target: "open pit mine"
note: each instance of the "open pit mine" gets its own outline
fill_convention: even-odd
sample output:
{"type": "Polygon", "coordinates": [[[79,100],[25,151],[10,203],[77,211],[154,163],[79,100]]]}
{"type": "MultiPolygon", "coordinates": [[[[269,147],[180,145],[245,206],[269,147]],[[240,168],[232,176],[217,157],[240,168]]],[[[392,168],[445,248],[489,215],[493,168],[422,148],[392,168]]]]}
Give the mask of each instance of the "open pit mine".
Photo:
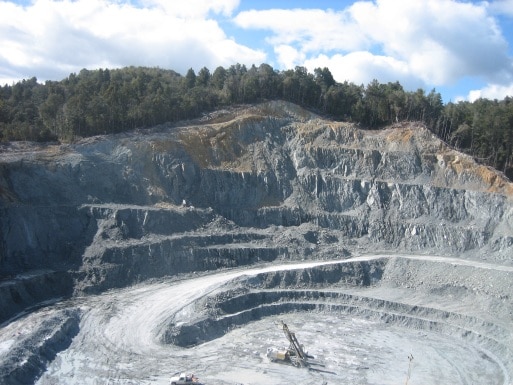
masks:
{"type": "Polygon", "coordinates": [[[276,101],[213,112],[197,120],[121,134],[82,139],[70,144],[3,143],[0,148],[0,384],[164,384],[190,377],[206,385],[360,384],[365,385],[513,384],[513,185],[501,174],[448,147],[418,122],[401,122],[377,131],[365,130],[355,124],[328,120],[290,103],[276,101]]]}

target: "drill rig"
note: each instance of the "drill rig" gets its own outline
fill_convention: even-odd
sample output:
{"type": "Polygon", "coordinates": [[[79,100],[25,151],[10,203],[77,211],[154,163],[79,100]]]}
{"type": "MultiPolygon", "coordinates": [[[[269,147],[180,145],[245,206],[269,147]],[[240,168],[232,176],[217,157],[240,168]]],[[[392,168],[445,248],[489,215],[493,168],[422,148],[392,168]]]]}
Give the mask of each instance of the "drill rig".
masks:
{"type": "Polygon", "coordinates": [[[308,359],[314,357],[307,354],[304,349],[303,345],[300,345],[294,333],[290,331],[287,325],[282,321],[280,321],[282,329],[286,337],[290,344],[288,348],[280,349],[272,348],[268,348],[266,355],[272,362],[278,362],[289,363],[297,367],[308,367],[309,364],[308,359]]]}

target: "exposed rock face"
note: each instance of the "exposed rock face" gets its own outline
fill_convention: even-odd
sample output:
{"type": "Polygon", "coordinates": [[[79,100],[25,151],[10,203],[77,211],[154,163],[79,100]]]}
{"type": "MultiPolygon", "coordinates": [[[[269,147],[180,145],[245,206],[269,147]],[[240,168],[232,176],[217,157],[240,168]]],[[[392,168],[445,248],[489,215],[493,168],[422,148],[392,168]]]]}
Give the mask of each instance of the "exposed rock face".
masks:
{"type": "Polygon", "coordinates": [[[174,127],[158,127],[150,131],[87,139],[72,145],[6,145],[0,154],[0,275],[1,321],[8,319],[21,310],[52,298],[128,285],[150,278],[230,267],[280,259],[331,258],[377,250],[439,254],[481,259],[511,265],[513,252],[513,186],[499,174],[448,148],[423,127],[414,123],[404,123],[379,131],[365,131],[352,124],[325,120],[294,105],[283,102],[270,102],[256,106],[215,113],[201,120],[174,127]]]}

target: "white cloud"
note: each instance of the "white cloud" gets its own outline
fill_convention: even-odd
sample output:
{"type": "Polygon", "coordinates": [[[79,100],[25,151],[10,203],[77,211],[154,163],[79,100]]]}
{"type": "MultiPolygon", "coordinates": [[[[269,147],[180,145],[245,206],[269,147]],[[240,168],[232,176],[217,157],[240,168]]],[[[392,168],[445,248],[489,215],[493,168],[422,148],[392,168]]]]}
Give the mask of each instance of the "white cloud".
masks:
{"type": "Polygon", "coordinates": [[[60,79],[83,68],[118,67],[129,65],[159,66],[185,73],[188,68],[227,66],[236,63],[247,64],[273,62],[282,70],[304,65],[311,71],[318,67],[329,67],[336,80],[368,84],[373,78],[383,82],[399,80],[407,89],[460,85],[467,78],[479,79],[479,83],[498,84],[473,93],[505,92],[513,81],[513,59],[508,52],[508,45],[497,22],[513,14],[513,0],[476,1],[438,0],[399,1],[395,0],[358,0],[345,9],[277,9],[245,11],[235,14],[241,0],[34,0],[24,7],[10,1],[0,0],[0,85],[36,75],[40,80],[60,79]],[[237,28],[248,30],[244,40],[256,29],[263,31],[270,56],[265,52],[237,42],[237,28]],[[234,21],[229,37],[222,28],[229,19],[234,21]]]}
{"type": "Polygon", "coordinates": [[[245,64],[266,62],[266,53],[238,44],[227,36],[210,14],[230,15],[238,4],[238,0],[195,0],[184,2],[157,0],[142,1],[139,6],[115,0],[35,0],[32,4],[24,7],[0,0],[0,85],[16,80],[36,76],[41,80],[62,78],[82,68],[115,67],[130,65],[160,66],[184,73],[190,67],[197,69],[206,66],[213,69],[220,65],[226,66],[238,62],[245,64]]]}
{"type": "Polygon", "coordinates": [[[491,84],[479,90],[471,90],[465,100],[472,102],[480,98],[485,98],[493,100],[494,99],[501,100],[505,98],[506,96],[513,97],[513,84],[504,85],[491,84]]]}
{"type": "Polygon", "coordinates": [[[185,1],[169,0],[143,0],[142,3],[146,6],[151,8],[156,5],[165,10],[167,14],[182,18],[190,19],[193,18],[202,19],[207,18],[209,13],[212,12],[218,14],[222,14],[229,17],[239,5],[239,0],[189,0],[185,1]]]}
{"type": "Polygon", "coordinates": [[[305,59],[305,55],[303,54],[293,47],[288,45],[277,45],[274,50],[277,57],[278,61],[282,68],[292,69],[299,65],[303,63],[305,59]]]}
{"type": "Polygon", "coordinates": [[[390,82],[400,81],[403,86],[408,89],[415,89],[421,87],[422,83],[411,71],[406,62],[387,56],[374,55],[365,51],[359,51],[343,55],[337,54],[330,57],[326,55],[322,55],[305,61],[306,68],[311,72],[316,68],[321,68],[328,67],[336,80],[339,82],[349,81],[358,84],[367,84],[376,79],[383,83],[390,82]]]}
{"type": "Polygon", "coordinates": [[[360,33],[346,11],[335,12],[331,10],[309,9],[274,9],[259,11],[252,10],[239,13],[233,20],[239,27],[249,29],[264,29],[272,31],[273,35],[267,41],[273,45],[299,45],[304,53],[334,50],[356,50],[368,44],[366,36],[360,33]]]}
{"type": "MultiPolygon", "coordinates": [[[[342,11],[322,10],[274,10],[241,12],[234,19],[241,28],[270,30],[267,42],[279,48],[278,53],[280,65],[290,64],[311,66],[315,63],[326,62],[336,77],[346,76],[347,80],[358,82],[363,79],[382,79],[383,74],[386,78],[432,87],[455,83],[462,77],[477,76],[491,82],[501,82],[510,77],[513,72],[506,42],[494,18],[490,16],[488,2],[475,3],[445,0],[413,1],[378,0],[374,1],[358,1],[342,11]],[[297,62],[304,57],[304,63],[297,62]]],[[[511,4],[511,0],[503,0],[502,5],[511,4]]]]}
{"type": "Polygon", "coordinates": [[[364,31],[383,47],[383,51],[388,55],[398,57],[409,62],[411,67],[427,83],[438,85],[451,82],[462,76],[481,76],[492,78],[508,68],[507,44],[494,19],[487,14],[486,4],[473,4],[445,0],[401,2],[401,6],[397,7],[397,2],[389,0],[379,0],[376,4],[364,3],[356,3],[352,9],[352,14],[364,31]]]}

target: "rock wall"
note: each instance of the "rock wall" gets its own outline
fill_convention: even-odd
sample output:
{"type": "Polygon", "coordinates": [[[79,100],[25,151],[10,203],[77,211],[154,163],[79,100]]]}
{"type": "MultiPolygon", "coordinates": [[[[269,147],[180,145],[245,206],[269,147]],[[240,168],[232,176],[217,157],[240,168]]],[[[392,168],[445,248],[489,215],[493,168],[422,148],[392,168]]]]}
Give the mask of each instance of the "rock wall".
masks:
{"type": "MultiPolygon", "coordinates": [[[[284,259],[331,258],[379,250],[460,256],[511,264],[513,252],[513,187],[503,176],[450,149],[418,123],[403,123],[378,131],[366,131],[352,124],[329,121],[289,103],[269,102],[218,113],[213,121],[209,117],[175,126],[161,126],[147,131],[85,139],[72,144],[46,145],[19,143],[4,145],[0,154],[0,276],[4,290],[23,292],[37,271],[44,268],[65,275],[71,284],[62,288],[62,296],[129,285],[150,278],[284,259]]],[[[41,296],[23,297],[15,309],[2,315],[3,321],[21,309],[59,295],[41,285],[41,296]]]]}

